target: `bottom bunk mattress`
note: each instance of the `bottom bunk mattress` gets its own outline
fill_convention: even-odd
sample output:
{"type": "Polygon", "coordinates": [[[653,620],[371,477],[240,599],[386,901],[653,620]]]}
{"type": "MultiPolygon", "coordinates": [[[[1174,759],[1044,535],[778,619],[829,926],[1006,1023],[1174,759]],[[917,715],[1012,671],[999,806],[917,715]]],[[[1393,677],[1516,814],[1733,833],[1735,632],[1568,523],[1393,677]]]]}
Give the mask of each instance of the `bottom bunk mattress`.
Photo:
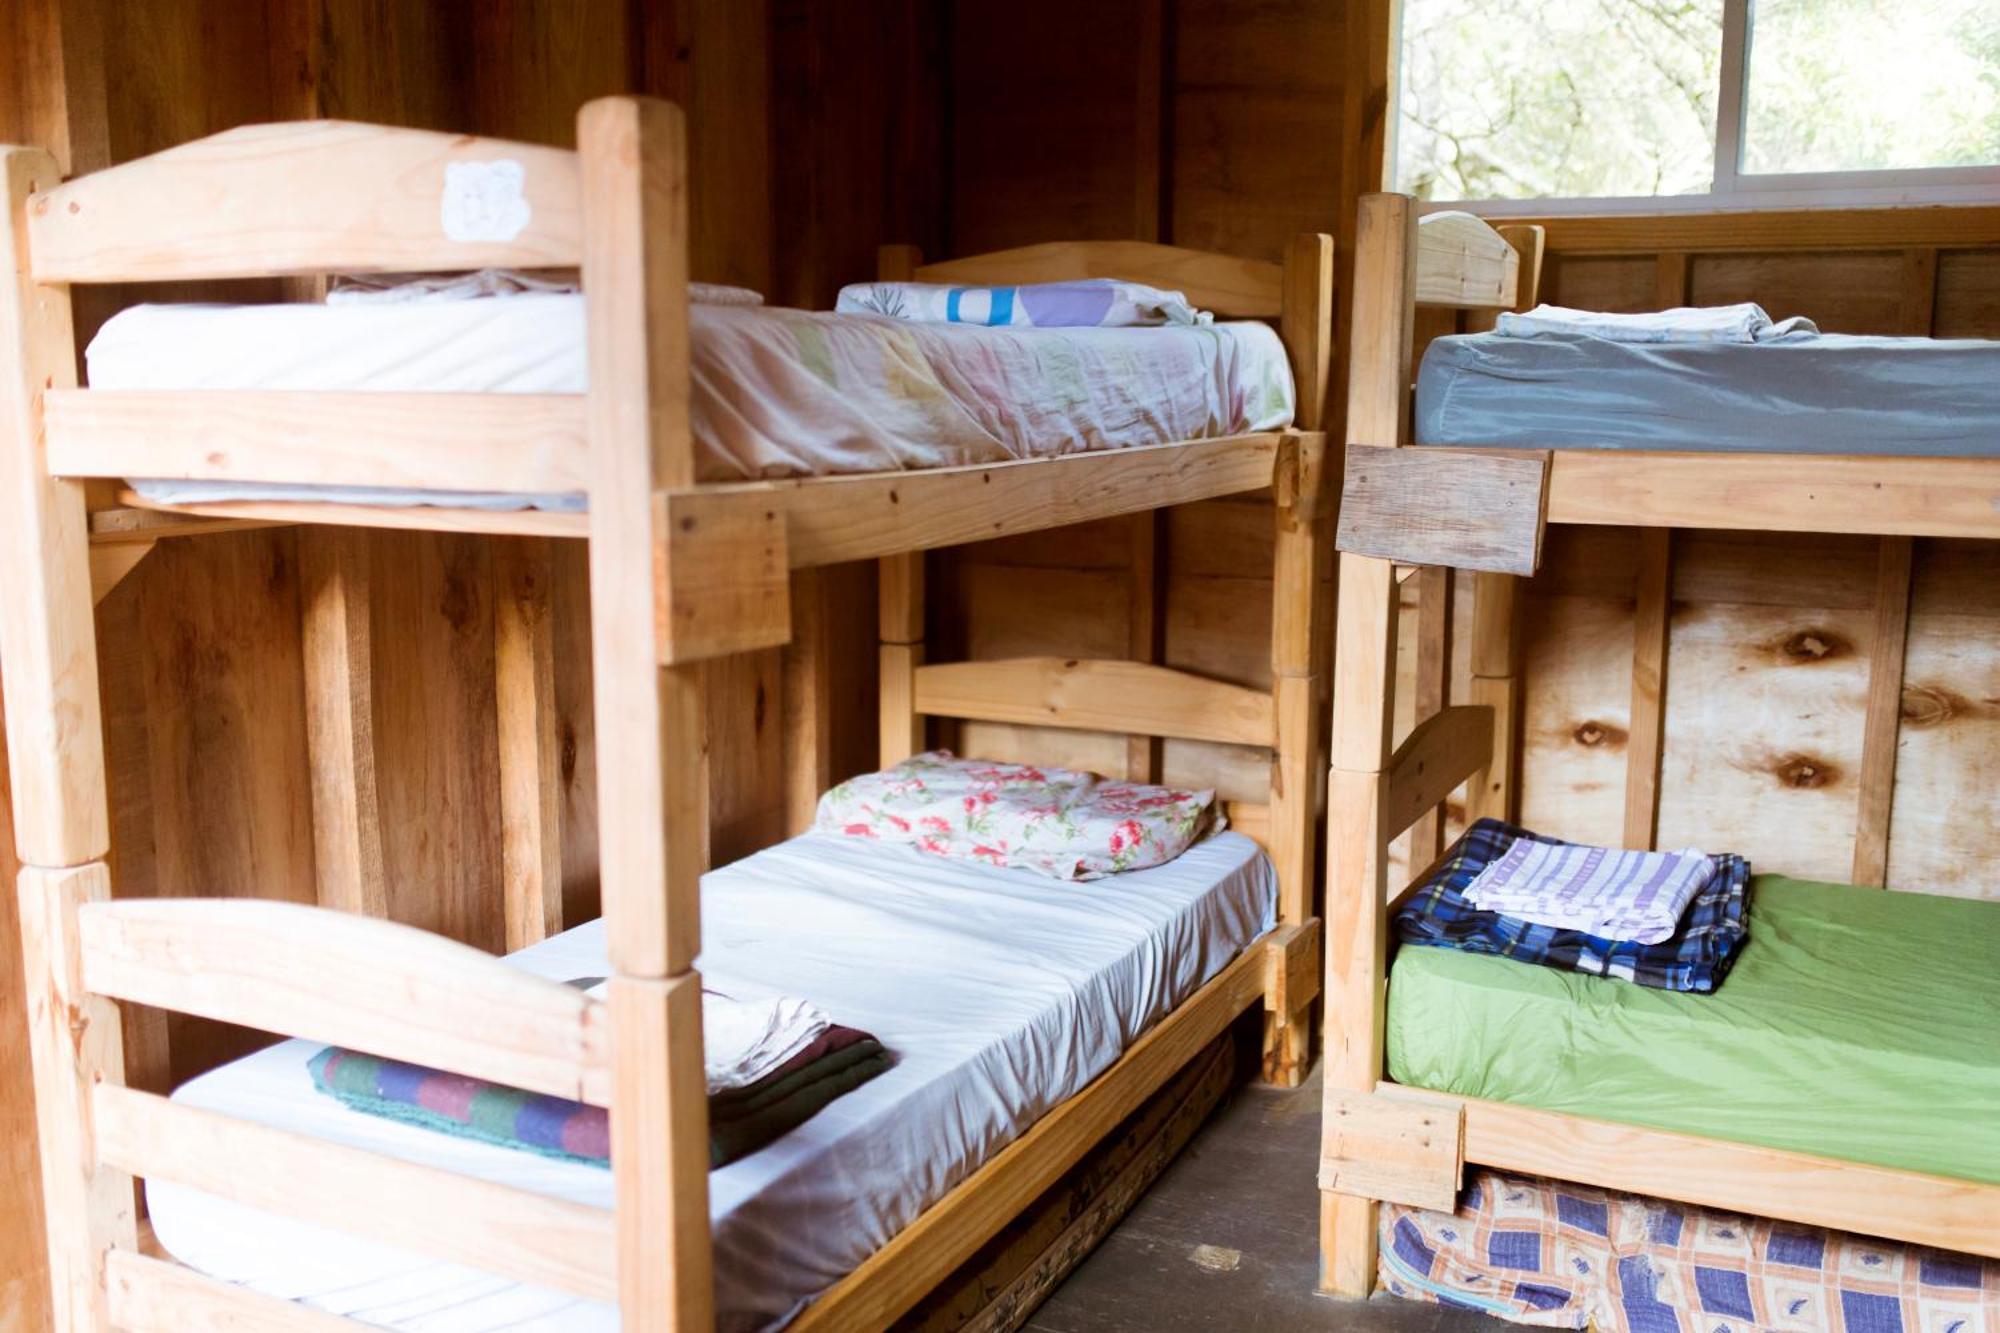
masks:
{"type": "MultiPolygon", "coordinates": [[[[709,1174],[720,1329],[780,1327],[1045,1112],[1083,1088],[1135,1040],[1273,924],[1276,874],[1257,844],[1240,834],[1222,833],[1163,866],[1076,884],[813,832],[704,877],[702,974],[724,992],[796,994],[880,1038],[897,1063],[772,1144],[709,1174]]],[[[172,1256],[208,1274],[390,1328],[457,1333],[496,1330],[616,1330],[614,1309],[260,1212],[168,1183],[147,1182],[154,1232],[172,1256]]],[[[306,1064],[319,1045],[289,1040],[195,1079],[173,1094],[185,1103],[555,1196],[610,1207],[613,1186],[608,1170],[473,1141],[353,1111],[314,1090],[306,1064]]],[[[607,973],[603,923],[592,921],[511,956],[514,965],[562,981],[607,973]]]]}
{"type": "Polygon", "coordinates": [[[1919,1172],[2000,1184],[2000,947],[2000,903],[1761,877],[1751,882],[1748,940],[1723,985],[1711,995],[1673,993],[1496,957],[1433,947],[1402,947],[1393,962],[1388,989],[1386,1042],[1390,1075],[1402,1083],[1471,1097],[1919,1172]]]}

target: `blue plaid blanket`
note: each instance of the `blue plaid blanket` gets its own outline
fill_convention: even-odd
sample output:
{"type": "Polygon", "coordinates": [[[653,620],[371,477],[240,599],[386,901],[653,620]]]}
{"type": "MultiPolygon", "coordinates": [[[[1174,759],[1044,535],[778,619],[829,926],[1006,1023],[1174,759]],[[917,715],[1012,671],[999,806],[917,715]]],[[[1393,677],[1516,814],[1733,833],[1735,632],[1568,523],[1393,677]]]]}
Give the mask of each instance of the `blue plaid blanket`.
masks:
{"type": "Polygon", "coordinates": [[[1710,992],[1719,986],[1747,937],[1746,910],[1750,866],[1740,855],[1715,856],[1716,872],[1693,898],[1675,934],[1653,945],[1603,939],[1576,931],[1525,922],[1471,906],[1463,892],[1484,866],[1501,855],[1517,837],[1552,843],[1560,842],[1493,819],[1482,819],[1469,828],[1432,878],[1396,911],[1393,922],[1397,938],[1406,944],[1452,948],[1488,954],[1675,991],[1710,992]]]}

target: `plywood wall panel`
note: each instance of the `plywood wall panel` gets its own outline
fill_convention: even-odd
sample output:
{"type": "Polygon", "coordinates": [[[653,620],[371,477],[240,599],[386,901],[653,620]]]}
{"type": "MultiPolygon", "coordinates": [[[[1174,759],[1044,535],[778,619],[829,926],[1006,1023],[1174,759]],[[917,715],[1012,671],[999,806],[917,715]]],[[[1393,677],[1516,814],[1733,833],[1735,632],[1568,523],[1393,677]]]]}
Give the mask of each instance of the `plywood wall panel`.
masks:
{"type": "Polygon", "coordinates": [[[1691,305],[1721,305],[1755,300],[1776,319],[1801,314],[1815,321],[1823,331],[1848,333],[1900,331],[1905,285],[1904,260],[1900,252],[1701,254],[1691,260],[1689,283],[1691,305]]]}
{"type": "Polygon", "coordinates": [[[1897,769],[1891,815],[1888,883],[1894,888],[2000,899],[2000,740],[2000,582],[2000,547],[1990,542],[1918,542],[1913,578],[1897,769]]]}
{"type": "Polygon", "coordinates": [[[1938,257],[1934,330],[1937,337],[2000,337],[2000,248],[1944,251],[1938,257]]]}
{"type": "Polygon", "coordinates": [[[1549,252],[1544,260],[1542,300],[1579,309],[1619,312],[1633,312],[1659,309],[1656,263],[1652,256],[1601,255],[1578,255],[1549,252]]]}

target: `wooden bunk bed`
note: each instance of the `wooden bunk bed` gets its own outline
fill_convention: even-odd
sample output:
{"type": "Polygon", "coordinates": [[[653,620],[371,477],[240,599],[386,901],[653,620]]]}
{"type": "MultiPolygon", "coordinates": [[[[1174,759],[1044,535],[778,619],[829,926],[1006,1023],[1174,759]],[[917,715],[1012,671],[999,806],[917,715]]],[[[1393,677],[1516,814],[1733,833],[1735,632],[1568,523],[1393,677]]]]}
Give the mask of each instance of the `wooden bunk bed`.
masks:
{"type": "MultiPolygon", "coordinates": [[[[1311,908],[1326,511],[1322,411],[1330,341],[1332,241],[1301,236],[1282,266],[1161,246],[1064,244],[922,266],[904,249],[885,255],[885,276],[975,283],[1109,275],[1174,287],[1221,315],[1278,320],[1298,394],[1295,426],[1261,433],[983,466],[779,481],[697,482],[690,436],[684,127],[673,105],[613,97],[583,108],[575,152],[425,132],[328,123],[252,127],[63,183],[46,153],[4,149],[9,282],[0,302],[4,435],[6,705],[56,1327],[67,1330],[357,1326],[140,1251],[133,1182],[148,1177],[615,1305],[626,1329],[707,1329],[714,1320],[699,978],[699,884],[707,865],[703,663],[789,640],[791,572],[840,560],[880,560],[883,761],[920,749],[926,715],[1225,740],[1272,750],[1271,801],[1230,810],[1276,863],[1278,923],[1136,1041],[1082,1092],[1047,1113],[803,1311],[795,1328],[884,1326],[902,1314],[1242,1013],[1265,1007],[1267,1074],[1295,1082],[1306,1065],[1321,946],[1311,908]],[[319,866],[346,886],[320,897],[350,910],[237,900],[116,901],[112,887],[91,594],[119,572],[107,548],[269,522],[588,537],[590,552],[602,887],[612,972],[603,1001],[381,916],[385,900],[370,892],[355,739],[337,715],[313,732],[316,799],[338,836],[319,866]],[[589,392],[575,395],[79,391],[69,283],[579,265],[585,285],[589,392]],[[923,550],[1265,488],[1275,497],[1274,688],[1268,695],[1151,664],[1056,660],[931,664],[924,662],[923,550]],[[200,1110],[123,1086],[119,1004],[151,1006],[330,1043],[611,1109],[616,1208],[604,1211],[200,1110]],[[163,474],[237,481],[588,493],[588,515],[296,502],[148,507],[117,478],[163,474]],[[456,164],[517,163],[526,207],[503,238],[441,237],[437,184],[456,164]]],[[[509,854],[508,944],[535,941],[559,926],[532,817],[547,746],[532,711],[547,668],[527,569],[517,630],[500,636],[521,686],[514,775],[526,846],[509,854]]],[[[331,599],[334,639],[366,605],[352,590],[331,599]]]]}
{"type": "MultiPolygon", "coordinates": [[[[1339,595],[1329,796],[1326,1104],[1320,1173],[1323,1290],[1365,1297],[1376,1281],[1378,1200],[1451,1211],[1467,1163],[1991,1256],[2000,1255],[2000,1185],[1402,1085],[1389,1079],[1385,1047],[1393,913],[1444,864],[1443,802],[1466,783],[1468,820],[1513,817],[1519,720],[1518,579],[1535,571],[1547,522],[1618,524],[1643,529],[1623,841],[1652,848],[1657,826],[1668,600],[1668,531],[1675,526],[1883,534],[1883,586],[1907,585],[1911,536],[2000,537],[2000,457],[1926,458],[1835,455],[1411,447],[1412,313],[1422,298],[1420,255],[1427,219],[1402,195],[1363,199],[1354,301],[1357,353],[1350,372],[1350,434],[1338,540],[1339,595]],[[1448,615],[1452,569],[1470,570],[1475,585],[1470,702],[1443,707],[1443,664],[1419,654],[1417,729],[1394,745],[1398,578],[1414,571],[1448,600],[1419,614],[1426,642],[1448,615]],[[1404,887],[1390,883],[1391,843],[1413,825],[1419,830],[1408,865],[1426,867],[1404,887]]],[[[1896,599],[1887,599],[1871,689],[1860,815],[1853,882],[1881,886],[1903,632],[1896,599]]],[[[1510,237],[1525,254],[1538,253],[1538,237],[1510,237]]]]}

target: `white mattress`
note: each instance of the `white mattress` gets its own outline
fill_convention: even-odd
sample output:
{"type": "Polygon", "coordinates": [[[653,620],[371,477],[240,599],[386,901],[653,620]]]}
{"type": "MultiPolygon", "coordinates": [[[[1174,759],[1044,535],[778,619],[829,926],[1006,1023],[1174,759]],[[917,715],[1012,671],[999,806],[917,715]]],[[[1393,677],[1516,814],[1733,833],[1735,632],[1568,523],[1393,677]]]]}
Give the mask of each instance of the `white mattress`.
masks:
{"type": "MultiPolygon", "coordinates": [[[[1225,832],[1165,865],[1078,885],[811,833],[709,874],[704,881],[702,972],[717,987],[737,993],[780,992],[811,998],[840,1022],[874,1032],[898,1063],[775,1143],[709,1175],[721,1329],[778,1327],[1049,1109],[1082,1088],[1134,1040],[1273,924],[1275,871],[1251,839],[1225,832]]],[[[169,1253],[203,1272],[384,1326],[437,1333],[616,1329],[615,1310],[251,1210],[166,1183],[147,1183],[154,1230],[169,1253]]],[[[609,1171],[454,1137],[352,1111],[312,1088],[306,1065],[317,1046],[290,1040],[195,1079],[174,1094],[178,1101],[606,1208],[613,1198],[609,1171]]],[[[603,976],[607,969],[601,924],[593,921],[512,956],[516,966],[557,979],[603,976]]]]}
{"type": "MultiPolygon", "coordinates": [[[[763,307],[699,304],[692,307],[692,422],[699,478],[710,481],[934,468],[1191,440],[1282,427],[1292,420],[1294,395],[1287,357],[1275,331],[1260,322],[1129,328],[988,328],[763,307]]],[[[87,350],[88,382],[97,389],[247,389],[340,391],[582,393],[587,387],[583,296],[540,293],[453,301],[346,305],[140,305],[108,320],[87,350]]],[[[248,499],[578,510],[585,498],[357,488],[318,488],[194,480],[134,479],[137,490],[162,503],[193,503],[248,499]]]]}

